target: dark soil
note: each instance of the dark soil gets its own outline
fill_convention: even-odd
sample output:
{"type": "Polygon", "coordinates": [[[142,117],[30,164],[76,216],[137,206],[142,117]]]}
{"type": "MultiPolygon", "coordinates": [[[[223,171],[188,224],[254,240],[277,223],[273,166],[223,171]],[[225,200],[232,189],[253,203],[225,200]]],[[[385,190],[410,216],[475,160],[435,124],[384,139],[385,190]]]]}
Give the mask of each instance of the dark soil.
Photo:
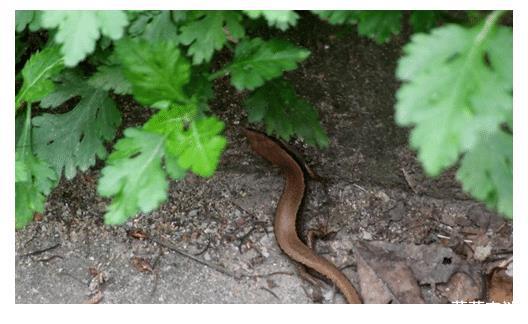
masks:
{"type": "MultiPolygon", "coordinates": [[[[69,181],[63,180],[50,196],[42,220],[16,232],[16,303],[78,303],[99,301],[103,303],[280,303],[343,302],[342,297],[326,285],[321,296],[296,274],[296,266],[277,248],[272,229],[272,217],[284,182],[276,169],[252,153],[240,130],[247,122],[243,104],[245,94],[238,94],[225,78],[215,82],[216,97],[211,104],[212,112],[224,121],[229,145],[214,176],[206,180],[189,174],[183,181],[171,183],[169,199],[162,207],[148,215],[140,215],[123,226],[110,228],[102,223],[107,201],[96,194],[97,180],[103,163],[69,181]],[[179,249],[206,263],[200,263],[149,240],[137,240],[126,233],[131,229],[140,229],[148,234],[168,238],[179,249]],[[146,273],[139,271],[134,256],[148,261],[146,273]],[[56,245],[55,249],[32,255],[24,255],[56,245]],[[282,272],[267,276],[254,276],[282,272]]],[[[408,130],[397,127],[394,121],[395,92],[400,85],[393,74],[403,46],[409,40],[406,32],[382,46],[360,36],[353,30],[331,26],[305,14],[295,29],[285,33],[263,30],[260,35],[283,37],[309,49],[313,53],[297,70],[287,75],[299,94],[317,108],[330,140],[330,148],[323,150],[312,148],[297,140],[290,143],[326,181],[309,183],[301,219],[303,229],[316,227],[337,232],[330,239],[317,242],[317,251],[340,266],[348,266],[344,271],[359,288],[353,249],[357,241],[381,241],[421,245],[441,244],[451,249],[475,270],[485,276],[489,263],[512,255],[512,225],[463,193],[451,170],[434,180],[425,176],[415,155],[407,146],[408,130]],[[483,256],[477,253],[484,246],[492,248],[483,256]]],[[[139,107],[129,97],[120,97],[117,101],[123,113],[124,128],[142,124],[149,116],[148,110],[139,107]]],[[[435,283],[420,285],[427,302],[448,302],[435,288],[435,283]]]]}

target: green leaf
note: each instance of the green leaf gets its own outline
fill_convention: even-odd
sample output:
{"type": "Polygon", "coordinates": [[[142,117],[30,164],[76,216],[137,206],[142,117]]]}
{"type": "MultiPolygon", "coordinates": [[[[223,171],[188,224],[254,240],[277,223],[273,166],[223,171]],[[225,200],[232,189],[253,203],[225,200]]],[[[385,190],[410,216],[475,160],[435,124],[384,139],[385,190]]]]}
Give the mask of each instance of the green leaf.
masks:
{"type": "Polygon", "coordinates": [[[184,90],[188,97],[193,101],[198,104],[199,111],[204,112],[209,110],[208,102],[214,98],[214,93],[212,83],[209,79],[210,75],[209,70],[209,66],[206,64],[194,67],[193,67],[189,83],[184,86],[184,90]]]}
{"type": "Polygon", "coordinates": [[[170,41],[176,43],[178,43],[177,25],[173,22],[171,11],[148,11],[140,14],[129,26],[129,32],[132,37],[140,37],[151,42],[170,41]]]}
{"type": "Polygon", "coordinates": [[[144,40],[135,41],[128,39],[123,39],[117,44],[116,51],[118,57],[122,65],[125,76],[132,85],[132,91],[135,99],[142,104],[156,108],[166,108],[172,103],[179,103],[189,101],[182,87],[189,82],[190,76],[190,64],[186,58],[181,54],[176,44],[169,42],[163,42],[149,43],[144,40]]]}
{"type": "Polygon", "coordinates": [[[51,79],[55,76],[58,75],[63,68],[63,60],[59,52],[59,48],[55,46],[47,47],[41,51],[33,54],[22,69],[23,83],[21,88],[15,99],[15,106],[17,110],[23,102],[35,102],[40,100],[54,90],[54,84],[51,79]]]}
{"type": "Polygon", "coordinates": [[[490,207],[497,210],[508,218],[512,218],[513,212],[513,154],[512,135],[499,131],[489,136],[482,136],[471,151],[465,154],[461,162],[460,167],[457,173],[457,179],[462,182],[464,190],[468,192],[476,198],[485,202],[490,207]]]}
{"type": "Polygon", "coordinates": [[[299,17],[299,16],[295,11],[291,10],[245,10],[244,13],[253,19],[257,19],[262,16],[267,20],[268,26],[277,28],[283,31],[287,30],[291,26],[295,26],[299,17]]]}
{"type": "Polygon", "coordinates": [[[456,25],[449,25],[435,29],[429,34],[416,34],[404,49],[405,55],[400,59],[397,71],[397,75],[404,83],[397,93],[396,120],[400,126],[415,126],[411,133],[411,146],[418,150],[418,156],[428,174],[436,175],[456,162],[460,154],[471,150],[483,135],[496,132],[502,124],[512,119],[512,94],[511,81],[503,81],[511,76],[511,48],[502,48],[504,53],[492,49],[498,46],[511,46],[512,30],[506,26],[493,28],[493,24],[486,23],[472,28],[466,28],[456,25]],[[485,58],[489,55],[489,64],[485,58]]]}
{"type": "Polygon", "coordinates": [[[57,178],[55,173],[50,166],[33,155],[31,148],[31,141],[30,108],[26,112],[26,121],[17,144],[15,159],[15,223],[17,230],[28,224],[33,218],[34,212],[43,212],[46,199],[46,195],[50,193],[51,189],[55,186],[57,178]]]}
{"type": "Polygon", "coordinates": [[[292,70],[296,68],[298,63],[309,57],[310,51],[297,47],[287,41],[277,40],[264,41],[259,38],[252,38],[254,39],[241,41],[236,48],[233,62],[223,70],[231,75],[231,83],[239,90],[248,89],[252,90],[262,85],[266,81],[281,76],[283,72],[292,70]]]}
{"type": "Polygon", "coordinates": [[[357,23],[357,11],[341,10],[314,10],[312,12],[318,15],[322,19],[333,25],[349,24],[353,24],[357,23]]]}
{"type": "Polygon", "coordinates": [[[245,34],[244,28],[241,24],[242,17],[240,13],[235,11],[205,11],[196,14],[198,19],[189,21],[181,27],[180,41],[185,45],[190,45],[188,52],[193,58],[193,63],[195,65],[210,61],[215,50],[221,50],[227,41],[226,31],[232,37],[236,39],[242,38],[245,34]]]}
{"type": "Polygon", "coordinates": [[[116,64],[114,65],[101,65],[97,67],[97,72],[92,75],[88,81],[90,85],[96,88],[108,91],[112,91],[117,94],[123,95],[132,93],[132,86],[123,74],[123,70],[121,66],[116,64]]]}
{"type": "Polygon", "coordinates": [[[20,157],[20,155],[16,151],[15,158],[15,182],[27,181],[30,180],[30,172],[28,166],[24,160],[24,159],[20,157]]]}
{"type": "Polygon", "coordinates": [[[251,123],[264,122],[267,134],[274,134],[288,141],[295,134],[304,139],[307,143],[321,147],[327,147],[329,143],[328,137],[320,125],[317,112],[314,107],[307,102],[297,97],[293,88],[287,81],[278,79],[267,83],[249,96],[245,103],[248,114],[248,119],[251,123]]]}
{"type": "Polygon", "coordinates": [[[357,15],[358,21],[358,33],[363,36],[366,36],[374,40],[378,43],[383,43],[389,41],[392,35],[400,34],[402,22],[401,23],[402,13],[399,11],[388,11],[376,10],[374,11],[358,11],[357,15]]]}
{"type": "Polygon", "coordinates": [[[173,42],[178,43],[177,27],[172,20],[170,11],[161,11],[158,15],[154,16],[150,22],[146,25],[145,30],[143,34],[143,38],[152,42],[169,41],[173,42]]]}
{"type": "Polygon", "coordinates": [[[402,13],[398,11],[368,10],[358,11],[312,11],[322,19],[327,21],[332,24],[336,25],[345,24],[358,24],[358,33],[363,36],[369,37],[379,43],[383,43],[389,40],[392,35],[397,35],[401,30],[401,23],[402,13]]]}
{"type": "Polygon", "coordinates": [[[415,33],[426,32],[435,27],[440,19],[440,15],[438,11],[424,10],[414,10],[410,16],[409,21],[415,33]]]}
{"type": "Polygon", "coordinates": [[[124,29],[128,23],[127,15],[122,11],[112,11],[108,10],[98,11],[82,10],[84,11],[65,11],[55,10],[53,11],[45,11],[42,16],[42,26],[49,29],[54,28],[59,28],[54,38],[57,43],[62,44],[61,51],[64,57],[64,62],[66,66],[74,66],[84,59],[86,56],[94,51],[96,42],[102,34],[114,40],[120,39],[123,35],[124,29]]]}
{"type": "Polygon", "coordinates": [[[98,185],[98,193],[105,197],[112,197],[112,201],[105,215],[105,223],[114,225],[123,223],[130,217],[134,215],[140,210],[145,213],[152,211],[167,199],[168,182],[162,168],[161,163],[164,153],[164,140],[163,136],[138,129],[129,128],[124,131],[125,137],[119,140],[114,147],[115,151],[109,156],[98,185]]]}
{"type": "Polygon", "coordinates": [[[67,73],[62,79],[62,83],[54,94],[44,102],[54,106],[58,106],[70,98],[80,96],[81,98],[77,105],[69,112],[62,114],[45,114],[33,118],[34,132],[33,146],[38,157],[52,165],[58,175],[62,174],[63,169],[68,180],[74,177],[78,168],[83,172],[95,163],[96,154],[99,158],[104,159],[107,153],[103,142],[113,140],[117,127],[121,122],[120,113],[106,91],[94,88],[78,77],[67,73]]]}
{"type": "Polygon", "coordinates": [[[182,106],[174,106],[169,109],[161,111],[152,117],[145,125],[145,129],[165,135],[167,152],[172,155],[178,158],[178,166],[184,170],[191,169],[192,172],[203,177],[208,177],[212,175],[216,169],[221,155],[227,143],[225,137],[219,135],[224,127],[224,123],[214,117],[196,118],[197,107],[193,104],[182,106]]]}
{"type": "Polygon", "coordinates": [[[227,143],[225,137],[219,135],[224,127],[224,123],[219,120],[215,117],[209,117],[191,122],[187,130],[183,132],[179,138],[182,142],[167,142],[172,153],[179,156],[178,163],[183,169],[191,169],[193,173],[205,177],[212,176],[217,167],[221,155],[227,143]]]}
{"type": "Polygon", "coordinates": [[[26,26],[30,24],[33,21],[34,17],[34,12],[36,11],[30,10],[16,10],[15,15],[15,27],[16,32],[21,32],[25,30],[26,26]]]}

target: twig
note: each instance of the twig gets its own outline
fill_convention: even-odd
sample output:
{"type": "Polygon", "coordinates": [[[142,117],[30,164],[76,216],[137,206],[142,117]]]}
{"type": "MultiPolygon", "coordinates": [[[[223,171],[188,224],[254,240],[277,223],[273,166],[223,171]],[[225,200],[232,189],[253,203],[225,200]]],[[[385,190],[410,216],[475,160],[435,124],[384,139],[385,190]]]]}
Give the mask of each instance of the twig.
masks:
{"type": "Polygon", "coordinates": [[[151,237],[150,239],[158,244],[171,250],[175,252],[196,262],[206,266],[218,272],[233,278],[238,279],[238,276],[224,268],[214,264],[210,263],[199,258],[193,255],[188,253],[181,250],[168,240],[156,237],[151,237]]]}
{"type": "Polygon", "coordinates": [[[206,248],[204,248],[199,252],[195,253],[194,256],[199,256],[203,254],[209,249],[211,242],[211,241],[209,238],[208,241],[205,247],[206,248]]]}
{"type": "Polygon", "coordinates": [[[418,194],[418,192],[416,188],[416,184],[414,180],[410,175],[405,169],[406,168],[401,168],[401,170],[408,185],[412,191],[416,194],[418,194]]]}
{"type": "Polygon", "coordinates": [[[22,257],[26,257],[31,256],[38,255],[43,253],[54,249],[60,246],[60,243],[58,243],[54,245],[40,250],[38,250],[28,253],[20,255],[18,256],[22,257]]]}
{"type": "Polygon", "coordinates": [[[38,259],[37,261],[46,263],[51,261],[52,260],[57,258],[64,259],[62,256],[58,255],[53,255],[53,256],[46,258],[38,259]]]}
{"type": "Polygon", "coordinates": [[[295,274],[290,272],[282,271],[276,271],[278,272],[267,273],[269,274],[264,274],[248,275],[250,274],[240,275],[244,277],[259,278],[264,278],[273,276],[278,275],[285,275],[294,276],[295,274]]]}
{"type": "Polygon", "coordinates": [[[159,247],[159,251],[158,255],[155,260],[152,266],[155,275],[153,287],[151,291],[150,296],[153,297],[156,291],[158,286],[159,276],[159,269],[158,264],[162,254],[162,250],[160,245],[159,247]]]}
{"type": "Polygon", "coordinates": [[[273,296],[279,301],[280,301],[280,299],[273,291],[269,289],[264,287],[260,287],[260,289],[261,289],[268,292],[269,293],[273,296]]]}
{"type": "Polygon", "coordinates": [[[366,193],[368,193],[368,191],[364,188],[355,183],[353,183],[353,187],[354,186],[359,189],[366,193]]]}

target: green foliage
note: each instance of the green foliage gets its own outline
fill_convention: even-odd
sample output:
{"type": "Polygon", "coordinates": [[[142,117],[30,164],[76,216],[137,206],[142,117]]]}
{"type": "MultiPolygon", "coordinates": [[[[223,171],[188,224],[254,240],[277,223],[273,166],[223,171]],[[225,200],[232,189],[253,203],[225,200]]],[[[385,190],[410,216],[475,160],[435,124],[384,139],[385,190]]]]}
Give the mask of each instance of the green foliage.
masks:
{"type": "Polygon", "coordinates": [[[295,11],[291,10],[245,10],[244,13],[253,19],[257,19],[261,17],[264,17],[270,27],[275,27],[283,31],[287,30],[288,28],[296,25],[298,20],[299,16],[295,11]]]}
{"type": "MultiPolygon", "coordinates": [[[[505,174],[496,164],[477,167],[473,156],[484,155],[478,149],[483,137],[492,137],[488,141],[494,142],[493,136],[502,136],[500,132],[502,125],[511,125],[512,113],[512,28],[496,26],[497,13],[492,13],[485,23],[469,28],[457,25],[449,25],[435,29],[429,34],[416,34],[404,49],[404,56],[400,59],[397,71],[397,75],[404,83],[397,93],[396,120],[400,126],[415,126],[411,132],[410,145],[418,151],[418,156],[428,174],[436,175],[446,168],[454,165],[462,154],[466,153],[469,157],[460,179],[464,181],[470,179],[474,184],[464,183],[466,188],[480,197],[485,196],[475,190],[477,178],[468,176],[468,172],[480,173],[485,167],[489,177],[495,178],[494,173],[505,174]]],[[[493,190],[483,189],[488,193],[486,202],[494,206],[501,205],[502,212],[509,212],[502,200],[509,200],[501,195],[491,193],[502,189],[496,186],[493,190]]],[[[508,156],[504,151],[499,151],[505,155],[496,159],[507,160],[508,156]]],[[[481,186],[487,188],[483,180],[481,186]]],[[[485,179],[480,175],[479,180],[485,179]]]]}
{"type": "Polygon", "coordinates": [[[178,41],[178,28],[173,19],[170,11],[158,11],[154,12],[148,11],[138,16],[135,21],[130,24],[129,31],[131,36],[138,36],[148,41],[154,42],[169,41],[177,43],[178,41]]]}
{"type": "Polygon", "coordinates": [[[123,39],[116,45],[116,52],[121,63],[123,70],[125,76],[131,84],[134,97],[139,103],[156,108],[166,108],[172,103],[179,103],[187,101],[187,97],[182,87],[189,82],[190,76],[190,64],[186,58],[182,56],[176,44],[171,42],[163,42],[149,43],[144,40],[139,40],[123,39]]]}
{"type": "Polygon", "coordinates": [[[97,70],[95,74],[91,76],[88,82],[93,87],[107,91],[112,91],[116,94],[124,95],[125,94],[132,94],[132,86],[126,78],[123,73],[122,67],[116,63],[111,65],[100,65],[97,70]]]}
{"type": "Polygon", "coordinates": [[[326,21],[331,24],[335,25],[348,24],[355,24],[357,21],[357,16],[355,11],[339,10],[316,10],[312,12],[319,16],[321,19],[326,21]]]}
{"type": "Polygon", "coordinates": [[[23,82],[22,86],[15,98],[15,105],[16,109],[20,108],[21,104],[25,102],[33,103],[40,100],[54,90],[54,85],[51,79],[60,73],[64,66],[63,64],[63,60],[59,52],[59,48],[55,46],[49,46],[43,50],[32,55],[22,70],[23,82]]]}
{"type": "Polygon", "coordinates": [[[422,10],[417,10],[412,12],[410,16],[409,21],[415,33],[426,32],[435,27],[440,19],[440,15],[438,11],[422,10]]]}
{"type": "Polygon", "coordinates": [[[491,135],[485,135],[480,138],[471,151],[467,152],[462,159],[457,175],[457,179],[463,184],[463,189],[471,194],[476,198],[485,202],[490,208],[494,208],[507,217],[512,218],[513,212],[513,140],[512,135],[502,131],[498,131],[491,135]]]}
{"type": "Polygon", "coordinates": [[[292,70],[296,68],[298,63],[309,57],[310,51],[297,47],[287,41],[277,40],[264,41],[259,38],[254,38],[250,40],[244,40],[237,45],[233,62],[226,67],[223,72],[229,73],[231,77],[231,83],[239,90],[248,89],[252,90],[264,84],[265,81],[281,76],[283,72],[292,70]]]}
{"type": "Polygon", "coordinates": [[[103,160],[107,153],[103,142],[113,140],[117,127],[121,121],[120,113],[117,109],[113,101],[104,90],[96,89],[87,84],[83,79],[73,74],[65,74],[62,78],[56,92],[51,94],[43,100],[42,106],[58,107],[69,99],[80,95],[81,98],[77,105],[69,112],[61,114],[45,114],[33,118],[34,131],[33,146],[37,156],[51,165],[59,176],[64,171],[66,178],[71,179],[76,175],[77,168],[83,171],[94,165],[96,155],[103,160]]]}
{"type": "Polygon", "coordinates": [[[378,43],[383,43],[389,41],[392,36],[400,33],[402,13],[399,11],[357,11],[358,27],[358,33],[363,36],[366,36],[374,40],[378,43]]]}
{"type": "Polygon", "coordinates": [[[108,157],[106,166],[102,171],[102,175],[99,181],[98,188],[99,194],[106,197],[113,197],[112,202],[108,208],[105,217],[105,224],[122,224],[131,216],[136,214],[140,210],[145,213],[153,210],[166,200],[167,196],[168,183],[161,164],[164,153],[164,138],[160,135],[129,127],[125,132],[125,137],[117,142],[114,147],[115,151],[108,157]]]}
{"type": "Polygon", "coordinates": [[[327,147],[329,143],[328,138],[321,126],[318,117],[317,112],[314,107],[304,100],[297,97],[292,86],[285,80],[278,79],[268,83],[254,92],[248,98],[245,104],[248,112],[248,120],[253,123],[264,122],[267,134],[274,134],[288,141],[295,134],[304,139],[307,143],[321,147],[327,147]]]}
{"type": "Polygon", "coordinates": [[[205,11],[196,13],[196,19],[187,22],[181,28],[180,41],[185,45],[190,45],[187,53],[193,57],[193,64],[199,64],[210,61],[215,50],[221,50],[227,41],[227,35],[236,39],[242,38],[245,34],[245,30],[241,24],[242,17],[239,12],[221,11],[205,11]]]}
{"type": "Polygon", "coordinates": [[[15,28],[18,33],[22,32],[28,27],[30,31],[35,31],[41,28],[40,22],[41,12],[34,10],[16,10],[15,15],[15,28]]]}
{"type": "Polygon", "coordinates": [[[389,40],[394,35],[400,34],[402,14],[401,11],[377,11],[314,11],[318,16],[332,24],[357,24],[358,32],[361,36],[366,36],[374,40],[378,43],[383,43],[389,40]]]}
{"type": "Polygon", "coordinates": [[[174,179],[182,179],[188,169],[201,176],[211,176],[216,168],[221,154],[226,145],[226,139],[218,134],[223,130],[224,124],[215,117],[198,117],[196,105],[191,104],[182,106],[175,105],[152,116],[142,129],[126,129],[125,138],[118,141],[113,152],[107,160],[107,166],[103,169],[98,188],[100,194],[107,197],[114,197],[105,215],[105,223],[110,224],[121,224],[139,211],[148,212],[156,208],[166,199],[168,183],[166,178],[165,171],[174,179]],[[163,160],[165,168],[162,167],[163,160]]]}
{"type": "Polygon", "coordinates": [[[31,149],[31,129],[30,116],[31,112],[29,108],[26,112],[26,117],[20,137],[17,141],[17,149],[15,157],[15,224],[17,229],[21,228],[28,224],[32,219],[35,212],[43,212],[46,197],[54,186],[57,179],[56,175],[52,168],[45,162],[34,156],[31,149]]]}
{"type": "Polygon", "coordinates": [[[153,116],[145,125],[145,129],[165,135],[167,151],[172,155],[178,157],[178,164],[183,170],[191,169],[192,172],[203,177],[210,177],[214,172],[218,164],[220,156],[224,149],[227,143],[225,137],[221,136],[220,134],[224,127],[224,123],[214,117],[198,118],[195,117],[198,111],[196,105],[192,104],[184,106],[174,106],[167,110],[162,111],[153,116]]]}
{"type": "MultiPolygon", "coordinates": [[[[140,211],[149,213],[167,199],[168,179],[180,180],[189,172],[205,177],[213,176],[227,143],[223,133],[224,123],[210,114],[209,103],[214,97],[212,80],[229,74],[231,84],[239,91],[248,91],[245,105],[250,123],[263,123],[268,133],[289,140],[296,135],[313,146],[328,147],[329,140],[319,121],[317,110],[307,101],[297,96],[293,86],[283,78],[284,72],[293,70],[310,55],[310,51],[280,39],[265,40],[246,34],[244,24],[253,19],[264,19],[269,27],[285,30],[297,25],[299,14],[290,10],[202,11],[16,11],[16,83],[20,88],[14,99],[17,111],[15,176],[16,184],[16,223],[18,229],[32,219],[33,213],[43,211],[46,196],[63,174],[69,179],[108,155],[104,145],[113,140],[122,117],[110,96],[131,95],[140,105],[158,109],[146,123],[124,131],[124,138],[118,140],[103,169],[98,188],[100,194],[113,199],[104,217],[107,224],[121,224],[140,211]],[[38,101],[41,109],[32,119],[30,107],[38,101]],[[74,66],[83,61],[82,67],[62,73],[64,66],[74,66]],[[24,122],[20,109],[25,103],[29,110],[24,122]],[[213,61],[214,52],[221,50],[223,54],[213,61]],[[27,59],[29,49],[35,52],[27,59]]],[[[454,25],[436,28],[429,34],[416,34],[405,48],[396,73],[403,85],[397,94],[396,118],[399,125],[412,127],[411,142],[428,173],[434,175],[460,162],[457,178],[463,183],[464,189],[505,215],[511,216],[512,112],[512,28],[495,26],[500,13],[492,13],[484,24],[474,25],[483,18],[481,11],[471,14],[470,28],[454,25]]],[[[402,11],[313,11],[331,24],[354,26],[358,33],[382,44],[401,31],[402,11]]],[[[426,32],[442,24],[442,15],[434,11],[414,11],[409,14],[409,22],[415,31],[426,32]]],[[[215,104],[215,112],[222,105],[215,104]]]]}
{"type": "Polygon", "coordinates": [[[64,62],[66,66],[74,66],[88,55],[94,51],[96,42],[102,34],[114,40],[121,39],[124,29],[128,23],[127,17],[125,13],[121,11],[91,11],[87,10],[81,11],[66,11],[54,10],[44,12],[41,19],[42,27],[50,29],[57,28],[58,30],[55,36],[55,42],[62,44],[61,51],[64,57],[64,62]]]}

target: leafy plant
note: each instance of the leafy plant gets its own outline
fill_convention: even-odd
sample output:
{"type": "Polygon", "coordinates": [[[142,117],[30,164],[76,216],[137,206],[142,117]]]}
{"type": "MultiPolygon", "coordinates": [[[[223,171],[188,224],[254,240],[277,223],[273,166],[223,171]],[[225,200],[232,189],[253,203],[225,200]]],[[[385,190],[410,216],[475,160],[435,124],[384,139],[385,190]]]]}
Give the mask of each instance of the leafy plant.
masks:
{"type": "Polygon", "coordinates": [[[410,140],[411,146],[418,150],[418,157],[429,175],[437,175],[443,170],[455,164],[462,154],[461,168],[457,175],[466,190],[507,216],[512,217],[511,137],[512,127],[512,32],[511,28],[496,25],[501,12],[493,12],[484,22],[472,27],[449,25],[432,30],[430,34],[416,34],[404,49],[404,55],[399,61],[397,75],[404,83],[397,93],[396,120],[401,126],[414,126],[410,140]],[[500,148],[498,143],[506,144],[511,143],[500,148]]]}
{"type": "MultiPolygon", "coordinates": [[[[287,140],[297,135],[309,144],[323,148],[328,146],[329,140],[319,121],[317,110],[307,101],[300,98],[284,76],[309,57],[309,51],[281,38],[264,39],[248,35],[253,20],[263,20],[271,27],[284,31],[297,25],[300,15],[293,11],[248,10],[244,11],[16,11],[16,58],[22,67],[17,76],[18,83],[15,104],[17,116],[16,183],[16,223],[18,229],[31,221],[33,213],[43,211],[46,197],[62,175],[69,179],[93,166],[97,158],[106,160],[98,186],[99,194],[112,199],[104,218],[107,224],[121,224],[140,212],[151,212],[166,200],[169,180],[181,180],[189,171],[204,178],[213,175],[228,142],[223,134],[224,123],[210,112],[208,105],[214,98],[211,81],[226,76],[235,89],[247,92],[245,105],[250,123],[263,123],[268,133],[287,140]],[[115,139],[122,116],[113,98],[130,94],[138,104],[154,112],[145,124],[125,129],[123,138],[115,139]],[[28,35],[40,38],[39,45],[28,42],[28,35]],[[217,52],[222,52],[222,60],[212,60],[217,52]],[[106,146],[115,141],[109,156],[106,146]],[[39,102],[36,113],[32,108],[39,102]]],[[[441,26],[441,16],[437,12],[363,11],[316,11],[316,15],[332,24],[356,27],[358,33],[381,43],[400,33],[405,19],[418,31],[431,34],[416,34],[405,48],[397,73],[403,84],[398,93],[397,118],[402,126],[415,126],[411,141],[429,174],[436,174],[460,160],[459,178],[466,190],[506,215],[511,215],[511,153],[506,144],[511,142],[511,28],[497,26],[495,18],[473,27],[441,26]],[[438,127],[430,134],[424,131],[434,120],[449,124],[442,134],[438,127]],[[489,161],[476,166],[476,162],[485,158],[489,161]],[[452,88],[458,82],[462,87],[452,88]]]]}

